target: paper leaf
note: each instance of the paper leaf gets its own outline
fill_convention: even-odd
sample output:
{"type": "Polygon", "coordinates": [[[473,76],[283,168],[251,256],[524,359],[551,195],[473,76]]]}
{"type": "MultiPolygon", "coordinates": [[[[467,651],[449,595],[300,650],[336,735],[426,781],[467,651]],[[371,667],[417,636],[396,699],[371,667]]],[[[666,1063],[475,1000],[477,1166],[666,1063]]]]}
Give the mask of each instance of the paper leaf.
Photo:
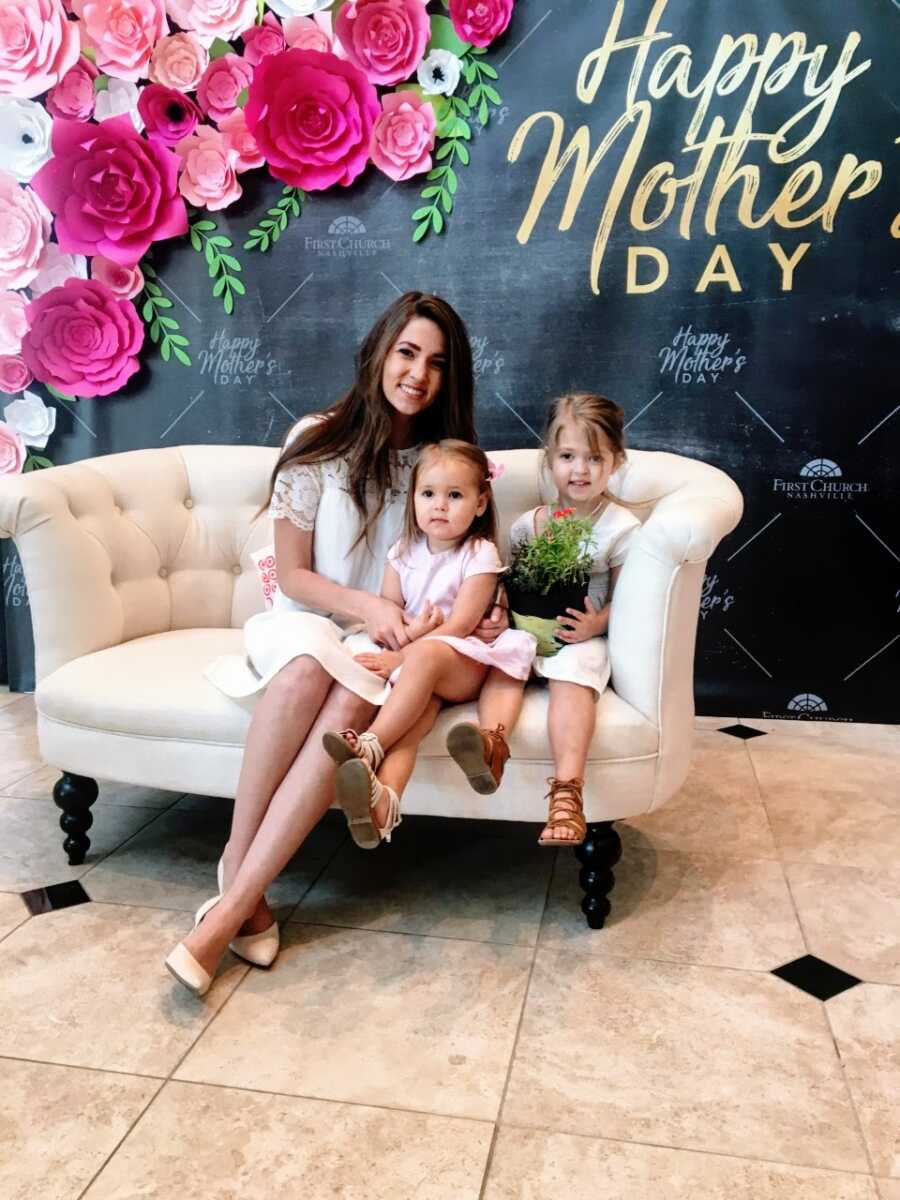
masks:
{"type": "Polygon", "coordinates": [[[209,48],[209,56],[210,60],[215,60],[233,52],[231,45],[222,39],[218,37],[214,39],[209,48]]]}
{"type": "Polygon", "coordinates": [[[450,19],[441,15],[432,15],[431,20],[431,38],[426,50],[426,54],[435,49],[445,49],[461,58],[470,48],[470,44],[459,38],[450,19]]]}

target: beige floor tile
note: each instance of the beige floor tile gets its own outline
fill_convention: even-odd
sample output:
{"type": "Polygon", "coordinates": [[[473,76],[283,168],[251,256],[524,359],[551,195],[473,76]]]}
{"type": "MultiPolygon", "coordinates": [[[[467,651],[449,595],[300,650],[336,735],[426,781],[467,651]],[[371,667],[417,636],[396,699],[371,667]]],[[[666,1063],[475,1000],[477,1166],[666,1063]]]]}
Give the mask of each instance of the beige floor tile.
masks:
{"type": "Polygon", "coordinates": [[[0,793],[4,792],[11,784],[34,772],[43,765],[40,755],[36,734],[29,728],[22,728],[9,731],[0,731],[0,793]]]}
{"type": "Polygon", "coordinates": [[[206,1200],[267,1200],[298,1197],[314,1200],[477,1200],[492,1135],[492,1126],[486,1123],[180,1083],[169,1083],[87,1193],[84,1200],[171,1200],[175,1197],[202,1197],[206,1200]]]}
{"type": "MultiPolygon", "coordinates": [[[[787,863],[785,869],[811,953],[869,982],[900,985],[900,869],[865,871],[850,867],[787,863]]],[[[895,857],[900,857],[898,845],[895,857]]]]}
{"type": "Polygon", "coordinates": [[[828,1014],[873,1163],[875,1175],[900,1179],[900,988],[863,983],[831,999],[827,1005],[828,1014]]]}
{"type": "MultiPolygon", "coordinates": [[[[804,740],[808,742],[841,745],[868,751],[900,754],[900,725],[862,723],[858,722],[760,719],[750,717],[742,719],[752,727],[766,731],[774,739],[804,740]]],[[[751,745],[762,746],[762,739],[753,739],[751,745]]]]}
{"type": "Polygon", "coordinates": [[[541,933],[541,946],[590,954],[648,958],[767,971],[807,953],[780,863],[769,860],[738,859],[706,854],[688,854],[659,850],[626,825],[623,829],[623,858],[615,869],[616,884],[610,895],[612,911],[602,932],[589,929],[579,908],[582,892],[578,880],[578,862],[566,853],[559,857],[541,933]]]}
{"type": "Polygon", "coordinates": [[[42,915],[26,923],[0,943],[0,1054],[70,1065],[154,1075],[168,1074],[248,970],[229,954],[210,992],[200,1001],[173,980],[163,967],[164,957],[189,928],[183,915],[159,910],[90,903],[42,915]]]}
{"type": "MultiPolygon", "coordinates": [[[[180,799],[180,793],[104,780],[98,780],[99,795],[95,805],[112,804],[163,809],[170,807],[180,799]]],[[[53,804],[52,791],[61,774],[57,767],[43,766],[6,787],[2,793],[24,799],[43,800],[53,804]]]]}
{"type": "Polygon", "coordinates": [[[0,940],[29,918],[28,910],[20,896],[16,894],[0,893],[0,940]]]}
{"type": "Polygon", "coordinates": [[[876,1184],[880,1198],[880,1200],[900,1200],[900,1179],[877,1178],[876,1184]]]}
{"type": "Polygon", "coordinates": [[[76,1200],[161,1085],[156,1080],[36,1063],[5,1060],[0,1065],[3,1082],[0,1114],[0,1193],[4,1200],[76,1200]]]}
{"type": "Polygon", "coordinates": [[[639,1200],[878,1200],[872,1179],[863,1176],[672,1149],[506,1127],[500,1127],[483,1200],[639,1200]]]}
{"type": "Polygon", "coordinates": [[[33,729],[35,725],[36,719],[33,694],[14,695],[11,702],[0,707],[0,738],[6,731],[33,729]]]}
{"type": "Polygon", "coordinates": [[[520,947],[289,924],[284,948],[272,972],[253,972],[179,1067],[177,1078],[300,1095],[490,1120],[496,1115],[509,1062],[532,952],[520,947]]]}
{"type": "Polygon", "coordinates": [[[705,731],[717,731],[724,727],[737,723],[742,719],[737,717],[703,716],[695,716],[694,721],[695,729],[705,731]]]}
{"type": "Polygon", "coordinates": [[[21,699],[26,693],[20,693],[10,692],[8,684],[2,684],[0,687],[0,709],[21,699]]]}
{"type": "Polygon", "coordinates": [[[532,945],[536,940],[554,856],[536,845],[533,827],[516,826],[507,833],[501,827],[492,834],[474,833],[466,821],[407,820],[394,836],[392,843],[373,854],[359,849],[349,840],[293,913],[296,921],[532,945]]]}
{"type": "Polygon", "coordinates": [[[91,843],[85,863],[79,866],[69,866],[63,847],[64,835],[59,826],[60,812],[53,806],[15,798],[0,797],[0,889],[19,891],[82,877],[103,858],[159,814],[156,810],[147,808],[106,806],[94,812],[94,823],[88,833],[91,843]]]}
{"type": "Polygon", "coordinates": [[[706,967],[583,957],[538,950],[501,1122],[594,1135],[599,1129],[612,1138],[849,1171],[868,1171],[868,1165],[821,1003],[770,975],[706,967]]]}

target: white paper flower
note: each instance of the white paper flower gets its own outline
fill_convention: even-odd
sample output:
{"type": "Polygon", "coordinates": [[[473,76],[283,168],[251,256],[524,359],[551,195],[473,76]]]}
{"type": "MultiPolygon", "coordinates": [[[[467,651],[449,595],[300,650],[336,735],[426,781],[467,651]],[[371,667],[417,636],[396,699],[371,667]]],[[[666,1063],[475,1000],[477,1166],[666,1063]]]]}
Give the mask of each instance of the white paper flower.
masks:
{"type": "Polygon", "coordinates": [[[21,183],[28,183],[33,176],[51,157],[50,137],[52,126],[52,119],[42,105],[32,100],[4,95],[0,99],[0,168],[7,170],[21,183]]]}
{"type": "Polygon", "coordinates": [[[143,132],[144,123],[138,111],[139,89],[135,83],[110,76],[107,89],[97,93],[94,112],[94,120],[101,121],[124,114],[130,116],[137,132],[143,132]]]}
{"type": "Polygon", "coordinates": [[[420,64],[417,71],[417,78],[425,95],[449,95],[453,94],[460,80],[460,59],[450,51],[435,48],[420,64]]]}
{"type": "Polygon", "coordinates": [[[55,430],[57,413],[54,407],[47,406],[39,395],[25,390],[23,399],[16,400],[5,406],[3,412],[7,423],[19,436],[26,445],[42,450],[46,448],[49,437],[55,430]]]}
{"type": "Polygon", "coordinates": [[[69,278],[75,277],[87,279],[87,259],[82,255],[64,253],[56,242],[46,245],[40,269],[37,275],[31,282],[29,286],[33,298],[41,295],[56,286],[60,286],[69,278]]]}
{"type": "Polygon", "coordinates": [[[310,16],[317,12],[323,11],[331,7],[333,0],[267,0],[267,6],[280,17],[284,19],[297,16],[310,16]]]}

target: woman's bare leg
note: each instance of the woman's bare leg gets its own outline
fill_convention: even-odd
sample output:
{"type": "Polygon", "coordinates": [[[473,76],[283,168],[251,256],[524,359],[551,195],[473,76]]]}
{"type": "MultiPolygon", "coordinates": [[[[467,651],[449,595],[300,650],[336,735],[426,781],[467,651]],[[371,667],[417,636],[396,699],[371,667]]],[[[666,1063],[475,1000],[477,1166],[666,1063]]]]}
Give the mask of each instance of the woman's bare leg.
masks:
{"type": "MultiPolygon", "coordinates": [[[[597,694],[593,689],[572,683],[555,680],[549,680],[550,695],[548,725],[549,737],[557,778],[564,780],[583,778],[588,752],[595,727],[597,694]]],[[[574,837],[574,832],[563,827],[552,832],[554,837],[574,837]]]]}
{"type": "Polygon", "coordinates": [[[515,679],[495,667],[490,670],[480,693],[478,707],[478,718],[480,726],[487,729],[496,729],[498,725],[503,724],[507,735],[516,727],[521,711],[524,698],[525,681],[515,679]]]}
{"type": "MultiPolygon", "coordinates": [[[[382,784],[393,789],[399,797],[403,794],[415,766],[419,744],[432,728],[441,707],[441,699],[433,696],[427,705],[423,714],[409,732],[390,748],[376,776],[382,784]]],[[[374,807],[374,821],[379,828],[383,827],[387,821],[389,800],[386,796],[374,807]]]]}

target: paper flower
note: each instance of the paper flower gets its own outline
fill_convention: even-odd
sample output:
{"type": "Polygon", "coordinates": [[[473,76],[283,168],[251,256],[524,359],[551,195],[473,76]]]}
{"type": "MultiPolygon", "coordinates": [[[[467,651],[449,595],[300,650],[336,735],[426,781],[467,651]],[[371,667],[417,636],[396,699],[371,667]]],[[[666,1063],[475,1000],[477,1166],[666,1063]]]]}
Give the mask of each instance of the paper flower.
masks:
{"type": "Polygon", "coordinates": [[[286,41],[288,47],[326,52],[332,51],[334,40],[330,14],[324,13],[311,17],[299,16],[286,19],[283,28],[286,41]]]}
{"type": "Polygon", "coordinates": [[[55,156],[34,176],[33,187],[56,216],[56,235],[62,249],[91,255],[100,253],[127,267],[138,261],[154,242],[187,233],[187,216],[184,201],[177,191],[178,158],[167,147],[137,135],[129,117],[119,116],[95,126],[57,119],[54,123],[52,142],[55,156]]]}
{"type": "Polygon", "coordinates": [[[31,326],[23,341],[22,355],[36,377],[64,394],[83,397],[104,396],[118,391],[139,368],[138,355],[144,340],[144,327],[131,301],[117,298],[105,285],[96,280],[69,279],[62,287],[53,289],[29,304],[28,315],[31,326]]]}
{"type": "Polygon", "coordinates": [[[338,12],[334,29],[350,60],[375,84],[390,85],[406,80],[421,60],[430,35],[430,23],[424,0],[350,0],[338,12]]]}
{"type": "Polygon", "coordinates": [[[47,406],[39,395],[26,391],[23,399],[16,400],[3,408],[4,416],[10,428],[16,432],[24,444],[41,450],[45,449],[50,436],[55,430],[57,414],[55,407],[47,406]]]}
{"type": "Polygon", "coordinates": [[[227,146],[235,152],[234,169],[238,174],[264,165],[265,160],[254,138],[247,128],[245,115],[242,109],[238,108],[230,116],[219,122],[218,128],[224,137],[227,146]]]}
{"type": "Polygon", "coordinates": [[[279,21],[272,13],[266,13],[262,25],[252,25],[241,34],[243,45],[243,56],[249,64],[256,65],[264,56],[280,52],[286,48],[285,34],[279,21]]]}
{"type": "Polygon", "coordinates": [[[11,396],[23,390],[33,381],[32,373],[22,356],[18,355],[11,355],[7,356],[0,356],[0,391],[11,396]]]}
{"type": "Polygon", "coordinates": [[[50,140],[52,120],[42,105],[30,99],[0,95],[0,160],[19,182],[29,182],[36,171],[51,157],[50,140]]]}
{"type": "Polygon", "coordinates": [[[128,116],[137,132],[143,132],[144,125],[139,109],[139,90],[134,83],[116,78],[110,78],[106,89],[97,94],[94,115],[96,121],[101,122],[120,116],[128,116]]]}
{"type": "Polygon", "coordinates": [[[29,285],[32,298],[42,294],[54,287],[60,286],[69,278],[87,278],[87,260],[83,255],[64,253],[57,243],[51,242],[46,245],[39,272],[29,285]]]}
{"type": "Polygon", "coordinates": [[[99,73],[97,68],[87,57],[81,56],[46,97],[46,108],[51,115],[71,118],[84,121],[89,119],[94,111],[95,97],[94,80],[99,73]]]}
{"type": "Polygon", "coordinates": [[[0,6],[0,93],[30,98],[40,95],[51,87],[73,66],[79,55],[78,25],[68,19],[61,0],[4,0],[0,6]]]}
{"type": "Polygon", "coordinates": [[[334,55],[306,50],[292,49],[264,58],[255,71],[244,111],[248,127],[268,163],[271,174],[286,183],[310,191],[322,190],[335,184],[348,185],[363,171],[368,160],[371,131],[380,111],[376,90],[353,64],[334,55]]]}
{"type": "Polygon", "coordinates": [[[38,273],[51,228],[51,215],[38,195],[29,187],[21,188],[12,175],[0,169],[0,288],[18,289],[28,286],[38,273]]]}
{"type": "Polygon", "coordinates": [[[201,119],[200,110],[194,102],[180,91],[157,84],[150,84],[141,89],[138,101],[138,111],[144,123],[148,137],[157,139],[165,145],[173,147],[184,137],[190,136],[201,119]]]}
{"type": "Polygon", "coordinates": [[[268,0],[268,7],[281,18],[302,17],[309,16],[330,8],[334,0],[268,0]]]}
{"type": "Polygon", "coordinates": [[[417,79],[424,93],[430,95],[452,95],[458,86],[461,70],[459,58],[449,50],[435,49],[420,64],[417,71],[417,79]]]}
{"type": "Polygon", "coordinates": [[[21,473],[27,456],[27,451],[18,433],[4,422],[0,421],[0,475],[12,475],[21,473]]]}
{"type": "Polygon", "coordinates": [[[149,66],[149,76],[152,81],[183,92],[194,91],[209,63],[208,51],[194,34],[182,32],[160,39],[155,46],[149,66]]]}
{"type": "Polygon", "coordinates": [[[25,297],[19,292],[5,290],[0,292],[0,355],[13,355],[19,352],[22,339],[28,328],[25,297]]]}
{"type": "Polygon", "coordinates": [[[248,88],[253,76],[253,68],[251,64],[235,54],[226,54],[210,63],[199,83],[197,91],[197,100],[201,109],[214,121],[219,121],[231,114],[237,106],[237,98],[243,89],[248,88]]]}
{"type": "Polygon", "coordinates": [[[236,164],[237,152],[230,148],[222,134],[209,126],[203,125],[198,127],[194,135],[183,140],[176,148],[176,153],[182,160],[182,169],[179,178],[179,188],[183,196],[192,204],[215,211],[223,209],[239,198],[243,191],[237,180],[236,164]]]}
{"type": "Polygon", "coordinates": [[[147,75],[149,61],[155,44],[168,30],[163,0],[71,0],[71,9],[81,20],[82,44],[94,51],[99,70],[116,78],[133,82],[147,75]]]}
{"type": "Polygon", "coordinates": [[[431,155],[435,140],[436,118],[432,105],[412,91],[387,93],[382,98],[383,110],[372,129],[371,156],[375,165],[392,180],[401,181],[431,169],[432,164],[431,155]]]}
{"type": "Polygon", "coordinates": [[[132,299],[140,292],[144,285],[144,276],[139,266],[125,267],[108,259],[101,255],[95,255],[91,261],[91,277],[105,285],[117,298],[132,299]]]}
{"type": "Polygon", "coordinates": [[[228,41],[254,22],[257,14],[256,0],[166,0],[166,9],[173,21],[183,30],[192,31],[207,47],[217,38],[228,41]]]}
{"type": "Polygon", "coordinates": [[[485,47],[506,30],[510,22],[513,8],[513,0],[449,0],[450,17],[456,32],[461,39],[479,47],[485,47]]]}

